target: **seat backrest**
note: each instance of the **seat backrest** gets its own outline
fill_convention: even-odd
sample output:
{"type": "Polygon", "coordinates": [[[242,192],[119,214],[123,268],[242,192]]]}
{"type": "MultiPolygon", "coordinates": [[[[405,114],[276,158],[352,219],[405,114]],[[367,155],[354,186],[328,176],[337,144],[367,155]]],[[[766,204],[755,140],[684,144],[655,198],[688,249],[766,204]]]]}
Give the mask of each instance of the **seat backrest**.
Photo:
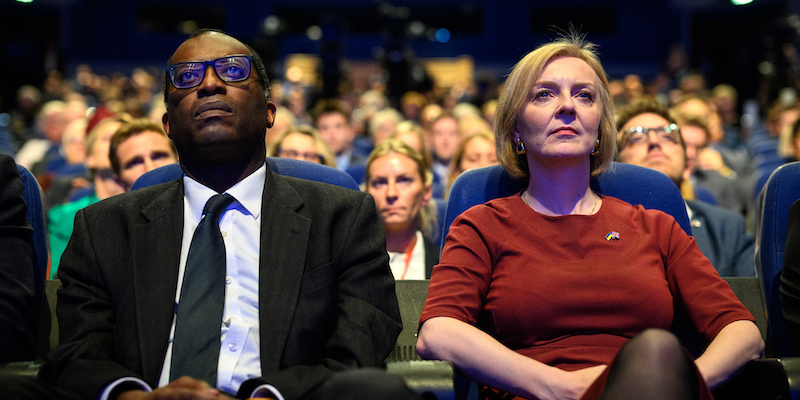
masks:
{"type": "MultiPolygon", "coordinates": [[[[607,171],[590,182],[592,189],[604,195],[615,197],[634,205],[640,204],[649,209],[657,209],[672,215],[684,230],[691,235],[691,230],[685,204],[678,188],[668,177],[659,171],[622,163],[614,162],[607,171]]],[[[450,190],[444,223],[442,229],[442,237],[446,237],[450,225],[456,217],[469,208],[495,198],[509,196],[519,192],[527,186],[526,180],[512,178],[502,166],[496,165],[466,171],[458,176],[450,190]]]]}
{"type": "MultiPolygon", "coordinates": [[[[48,237],[46,227],[45,206],[43,200],[42,188],[31,172],[21,165],[16,166],[23,184],[23,197],[27,205],[27,218],[33,230],[32,242],[33,250],[33,259],[35,290],[35,301],[33,310],[38,313],[42,303],[45,281],[48,275],[48,256],[49,252],[48,237]]],[[[38,322],[39,318],[37,313],[34,320],[38,322]]]]}
{"type": "Polygon", "coordinates": [[[409,361],[422,360],[416,350],[417,330],[419,323],[419,319],[427,296],[429,280],[397,280],[395,283],[395,290],[403,324],[403,328],[397,339],[395,347],[386,360],[386,362],[399,361],[409,361]]]}
{"type": "Polygon", "coordinates": [[[800,355],[791,340],[782,312],[779,289],[788,227],[788,218],[790,207],[800,196],[800,162],[793,162],[782,166],[773,171],[766,183],[762,192],[757,213],[756,232],[756,269],[761,284],[768,317],[768,349],[771,349],[771,357],[784,357],[800,355]]]}
{"type": "MultiPolygon", "coordinates": [[[[267,157],[266,160],[269,166],[272,171],[282,175],[327,183],[348,188],[355,190],[359,190],[358,185],[352,177],[345,172],[334,168],[315,163],[291,159],[274,157],[267,157]]],[[[149,171],[138,178],[132,187],[133,190],[178,179],[184,175],[179,163],[174,163],[149,171]]]]}

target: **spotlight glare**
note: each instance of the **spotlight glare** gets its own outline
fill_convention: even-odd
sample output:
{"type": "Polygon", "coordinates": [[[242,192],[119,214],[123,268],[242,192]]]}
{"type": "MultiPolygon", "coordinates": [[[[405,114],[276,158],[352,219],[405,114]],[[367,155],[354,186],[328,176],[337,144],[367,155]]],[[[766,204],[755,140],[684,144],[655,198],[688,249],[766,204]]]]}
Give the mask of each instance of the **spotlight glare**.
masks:
{"type": "Polygon", "coordinates": [[[450,31],[444,28],[442,28],[437,30],[435,36],[437,41],[441,43],[445,43],[448,42],[451,36],[450,31]]]}
{"type": "Polygon", "coordinates": [[[740,5],[744,5],[752,3],[753,0],[731,0],[731,4],[739,6],[740,5]]]}

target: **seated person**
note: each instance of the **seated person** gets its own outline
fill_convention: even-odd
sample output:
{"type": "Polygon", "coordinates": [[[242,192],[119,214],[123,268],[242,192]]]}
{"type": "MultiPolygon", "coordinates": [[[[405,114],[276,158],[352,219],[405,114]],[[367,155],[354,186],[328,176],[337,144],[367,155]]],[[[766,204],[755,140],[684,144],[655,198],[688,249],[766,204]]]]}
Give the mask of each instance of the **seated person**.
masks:
{"type": "Polygon", "coordinates": [[[307,125],[296,127],[290,127],[277,136],[271,143],[267,143],[267,157],[273,157],[290,158],[303,161],[307,161],[325,165],[336,168],[336,159],[326,143],[322,139],[317,130],[312,127],[307,125]]]}
{"type": "Polygon", "coordinates": [[[449,182],[450,186],[461,173],[469,169],[483,167],[498,164],[495,147],[495,138],[493,134],[488,131],[482,131],[465,136],[456,150],[450,164],[449,182]]]}
{"type": "Polygon", "coordinates": [[[50,279],[56,278],[61,256],[65,249],[73,231],[74,218],[78,210],[82,209],[101,200],[125,192],[124,187],[114,178],[114,174],[109,157],[109,148],[111,138],[118,128],[129,119],[125,114],[115,117],[108,117],[97,123],[88,134],[86,141],[86,164],[91,176],[93,191],[88,195],[74,201],[57,205],[51,208],[47,215],[49,240],[51,260],[51,270],[50,279]]]}
{"type": "MultiPolygon", "coordinates": [[[[660,171],[672,179],[679,188],[683,186],[684,178],[690,173],[686,167],[686,148],[679,127],[667,109],[654,99],[641,99],[621,108],[617,114],[619,153],[619,161],[660,171]]],[[[688,199],[685,200],[693,234],[699,248],[717,270],[722,277],[734,276],[749,277],[755,276],[755,246],[753,237],[747,232],[744,216],[718,206],[688,199]]]]}
{"type": "Polygon", "coordinates": [[[218,30],[199,30],[183,42],[168,60],[164,78],[164,129],[175,144],[184,174],[180,179],[121,194],[89,206],[76,214],[74,233],[61,259],[58,313],[61,332],[59,346],[49,352],[36,378],[0,376],[0,386],[11,399],[181,399],[215,400],[258,397],[292,400],[412,399],[417,397],[398,377],[378,368],[392,349],[403,326],[385,251],[384,233],[370,195],[338,186],[278,175],[266,163],[265,133],[274,120],[275,105],[270,101],[267,71],[257,52],[240,41],[218,30]]]}
{"type": "Polygon", "coordinates": [[[177,153],[173,143],[165,133],[162,126],[147,118],[138,118],[124,124],[114,133],[110,141],[109,161],[119,184],[123,187],[125,191],[129,191],[135,181],[143,174],[159,167],[177,162],[177,153]]]}
{"type": "Polygon", "coordinates": [[[455,116],[449,113],[442,113],[431,123],[431,151],[433,158],[432,172],[439,176],[440,180],[449,186],[448,177],[450,162],[462,137],[458,128],[458,121],[455,116]]]}
{"type": "Polygon", "coordinates": [[[800,349],[800,199],[792,204],[789,214],[787,234],[783,264],[783,268],[781,273],[780,296],[783,313],[793,343],[796,349],[800,349]]]}
{"type": "MultiPolygon", "coordinates": [[[[425,134],[423,128],[411,121],[406,120],[399,123],[390,137],[400,140],[418,152],[422,156],[426,170],[431,171],[433,160],[427,144],[425,134]]],[[[432,191],[432,197],[435,199],[443,199],[445,195],[445,188],[443,182],[438,175],[433,174],[432,191]]]]}
{"type": "Polygon", "coordinates": [[[418,280],[429,279],[434,265],[438,263],[440,250],[435,243],[437,231],[437,208],[432,199],[432,174],[425,166],[424,160],[418,152],[400,140],[390,138],[384,141],[374,149],[367,161],[366,190],[375,200],[376,207],[386,232],[386,243],[390,267],[396,280],[413,279],[418,280]]]}
{"type": "Polygon", "coordinates": [[[33,230],[26,217],[27,206],[23,197],[23,185],[13,158],[8,155],[0,154],[0,256],[0,281],[2,285],[0,292],[0,352],[0,362],[29,361],[34,359],[35,322],[34,317],[34,275],[32,241],[33,230]]]}
{"type": "Polygon", "coordinates": [[[470,208],[452,222],[440,262],[434,269],[422,315],[417,348],[422,358],[449,360],[466,376],[484,386],[479,397],[486,399],[537,398],[670,399],[713,398],[709,391],[730,379],[749,361],[760,357],[765,345],[751,315],[672,216],[592,192],[589,179],[600,174],[612,162],[616,147],[613,110],[606,75],[591,45],[575,34],[541,46],[524,57],[511,72],[499,97],[495,124],[500,162],[511,175],[529,183],[521,193],[470,208]],[[700,358],[693,360],[668,330],[678,312],[711,344],[700,358]]]}
{"type": "Polygon", "coordinates": [[[344,171],[351,167],[365,164],[365,158],[353,152],[353,143],[356,133],[352,126],[351,117],[350,113],[340,101],[336,100],[321,100],[316,105],[313,113],[315,121],[315,126],[322,138],[327,144],[330,149],[335,155],[337,168],[344,171]]]}

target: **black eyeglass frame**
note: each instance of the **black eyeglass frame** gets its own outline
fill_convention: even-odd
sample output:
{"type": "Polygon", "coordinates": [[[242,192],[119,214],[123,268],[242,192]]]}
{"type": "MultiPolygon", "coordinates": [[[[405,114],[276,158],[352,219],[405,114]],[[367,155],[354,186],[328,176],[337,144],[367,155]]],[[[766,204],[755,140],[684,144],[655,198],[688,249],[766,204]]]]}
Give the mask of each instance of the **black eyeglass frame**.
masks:
{"type": "Polygon", "coordinates": [[[629,128],[624,131],[623,146],[626,146],[630,144],[634,145],[643,143],[647,140],[634,143],[630,139],[635,135],[640,135],[645,138],[649,137],[649,133],[652,131],[658,135],[659,139],[665,136],[659,135],[659,133],[664,132],[675,144],[680,144],[681,140],[680,135],[680,127],[674,123],[671,124],[657,127],[647,128],[640,126],[634,126],[629,128]]]}
{"type": "MultiPolygon", "coordinates": [[[[219,79],[227,83],[239,82],[248,79],[252,72],[252,62],[253,56],[246,54],[236,54],[222,57],[213,60],[203,61],[191,61],[176,63],[165,67],[165,70],[171,84],[177,89],[189,89],[200,85],[203,81],[207,70],[210,65],[219,79]],[[192,64],[203,65],[203,67],[200,73],[196,83],[189,85],[176,85],[175,81],[178,67],[184,65],[192,64]],[[233,58],[243,58],[247,59],[247,70],[243,77],[239,77],[231,79],[224,74],[220,74],[220,69],[230,64],[216,64],[223,61],[233,58]]],[[[246,64],[240,64],[243,66],[246,64]]]]}

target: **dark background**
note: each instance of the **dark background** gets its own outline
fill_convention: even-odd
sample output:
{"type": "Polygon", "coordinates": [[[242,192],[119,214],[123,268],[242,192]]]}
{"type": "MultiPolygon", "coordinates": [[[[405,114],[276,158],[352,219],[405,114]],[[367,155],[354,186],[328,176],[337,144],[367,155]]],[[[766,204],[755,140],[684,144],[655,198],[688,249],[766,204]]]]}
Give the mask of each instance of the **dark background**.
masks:
{"type": "Polygon", "coordinates": [[[764,77],[772,74],[770,85],[783,86],[783,71],[793,67],[784,61],[783,52],[787,43],[797,49],[800,29],[800,0],[757,0],[746,6],[734,6],[727,0],[590,1],[586,0],[529,1],[517,0],[413,0],[402,1],[340,0],[335,2],[315,0],[269,1],[243,0],[212,1],[204,0],[37,0],[26,5],[12,0],[0,0],[0,86],[1,110],[13,106],[15,91],[22,84],[40,85],[48,70],[57,69],[70,77],[79,63],[89,63],[97,73],[126,72],[141,66],[161,66],[194,26],[220,28],[256,47],[274,73],[281,71],[283,58],[290,53],[317,53],[328,67],[322,74],[336,74],[338,69],[329,67],[342,60],[393,59],[396,68],[404,68],[413,57],[453,57],[467,53],[474,59],[477,74],[500,79],[520,57],[542,43],[553,39],[571,25],[588,34],[588,39],[599,45],[602,60],[612,80],[633,72],[648,80],[663,70],[671,47],[680,46],[685,50],[691,67],[703,73],[710,87],[718,83],[732,83],[739,91],[741,99],[754,98],[764,77]],[[430,40],[428,34],[440,28],[448,29],[451,38],[445,43],[430,40]],[[322,40],[314,41],[305,36],[307,27],[317,24],[323,31],[322,40]],[[425,33],[418,37],[408,32],[410,22],[421,21],[425,33]],[[264,22],[271,16],[279,19],[278,29],[269,29],[264,22]],[[773,68],[763,69],[766,60],[773,68]]]}

